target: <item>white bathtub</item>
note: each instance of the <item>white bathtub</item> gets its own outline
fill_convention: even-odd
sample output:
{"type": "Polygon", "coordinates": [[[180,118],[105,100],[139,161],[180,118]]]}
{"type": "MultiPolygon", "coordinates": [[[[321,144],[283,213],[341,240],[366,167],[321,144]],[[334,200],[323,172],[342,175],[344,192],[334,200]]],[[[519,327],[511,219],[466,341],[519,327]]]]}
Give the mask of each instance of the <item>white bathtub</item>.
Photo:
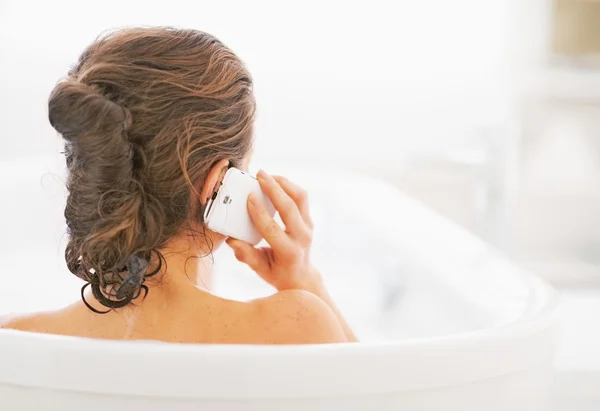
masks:
{"type": "MultiPolygon", "coordinates": [[[[512,266],[477,239],[384,183],[330,170],[273,165],[266,170],[283,173],[305,185],[311,194],[317,229],[314,258],[326,276],[329,288],[362,340],[359,344],[327,346],[292,346],[284,347],[181,345],[150,342],[128,342],[79,339],[2,330],[0,334],[0,409],[5,410],[195,410],[379,410],[487,410],[548,410],[555,336],[555,293],[541,280],[512,266]]],[[[64,227],[60,219],[63,197],[56,179],[46,177],[40,185],[40,177],[48,167],[44,162],[0,164],[0,172],[14,177],[0,187],[3,197],[0,207],[0,312],[54,308],[77,299],[81,283],[64,269],[59,242],[64,227]]],[[[235,263],[227,249],[216,255],[216,292],[230,297],[247,298],[271,292],[251,272],[235,263]]]]}

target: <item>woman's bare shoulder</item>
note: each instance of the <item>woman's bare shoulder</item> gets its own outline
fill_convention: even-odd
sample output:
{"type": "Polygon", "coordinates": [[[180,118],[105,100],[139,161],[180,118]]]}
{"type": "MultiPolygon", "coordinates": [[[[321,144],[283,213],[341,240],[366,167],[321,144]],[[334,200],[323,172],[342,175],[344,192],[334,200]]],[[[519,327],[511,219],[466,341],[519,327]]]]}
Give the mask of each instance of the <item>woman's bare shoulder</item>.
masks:
{"type": "Polygon", "coordinates": [[[34,313],[22,313],[0,314],[0,328],[24,331],[43,332],[49,332],[48,328],[57,313],[51,312],[38,312],[34,313]]]}
{"type": "Polygon", "coordinates": [[[268,297],[251,301],[252,315],[258,319],[262,327],[255,329],[264,339],[264,343],[279,344],[302,344],[335,343],[346,342],[346,338],[337,318],[328,305],[317,296],[307,291],[299,290],[284,290],[276,293],[268,297]]]}
{"type": "Polygon", "coordinates": [[[22,314],[10,313],[8,314],[0,314],[0,328],[22,330],[26,330],[28,324],[35,318],[36,314],[22,314]]]}

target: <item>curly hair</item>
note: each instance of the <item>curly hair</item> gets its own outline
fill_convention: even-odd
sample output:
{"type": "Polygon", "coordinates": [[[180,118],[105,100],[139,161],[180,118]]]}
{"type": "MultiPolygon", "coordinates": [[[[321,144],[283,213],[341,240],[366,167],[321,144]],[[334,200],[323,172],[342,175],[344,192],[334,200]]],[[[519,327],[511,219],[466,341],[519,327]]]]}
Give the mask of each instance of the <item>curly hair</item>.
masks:
{"type": "Polygon", "coordinates": [[[49,121],[64,140],[68,173],[65,215],[69,239],[66,249],[66,264],[72,273],[86,281],[81,294],[90,285],[95,297],[108,311],[96,311],[84,300],[87,306],[96,312],[107,312],[126,305],[148,290],[145,279],[161,270],[164,259],[160,251],[168,239],[190,228],[189,221],[202,221],[202,208],[199,204],[196,187],[203,182],[212,166],[225,158],[235,165],[239,164],[251,148],[255,106],[251,77],[241,60],[215,37],[200,31],[168,28],[134,28],[120,30],[100,37],[85,50],[66,78],[57,84],[49,98],[49,121]]]}

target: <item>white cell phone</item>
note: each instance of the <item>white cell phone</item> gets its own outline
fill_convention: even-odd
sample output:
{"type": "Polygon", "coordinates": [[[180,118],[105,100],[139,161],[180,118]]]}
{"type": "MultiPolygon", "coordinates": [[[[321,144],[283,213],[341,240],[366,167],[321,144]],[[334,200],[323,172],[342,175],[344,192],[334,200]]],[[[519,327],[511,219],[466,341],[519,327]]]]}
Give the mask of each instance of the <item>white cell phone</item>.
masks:
{"type": "Polygon", "coordinates": [[[262,238],[253,223],[247,209],[247,200],[250,193],[255,193],[262,200],[271,216],[275,215],[275,208],[267,196],[262,192],[258,180],[246,172],[232,167],[228,169],[220,186],[208,202],[204,214],[204,221],[209,229],[226,236],[241,240],[253,245],[259,244],[262,238]]]}

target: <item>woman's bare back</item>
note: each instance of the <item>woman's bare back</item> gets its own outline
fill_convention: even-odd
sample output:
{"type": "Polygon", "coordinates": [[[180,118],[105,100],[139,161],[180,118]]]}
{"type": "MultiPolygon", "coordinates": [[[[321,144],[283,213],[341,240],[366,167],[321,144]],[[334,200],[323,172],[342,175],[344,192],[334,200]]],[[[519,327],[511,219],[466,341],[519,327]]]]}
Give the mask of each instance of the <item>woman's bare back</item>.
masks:
{"type": "Polygon", "coordinates": [[[91,338],[126,340],[153,340],[182,343],[253,344],[302,344],[347,341],[334,313],[321,299],[306,291],[296,290],[283,291],[266,298],[243,302],[229,300],[218,297],[199,289],[189,290],[177,300],[161,298],[161,294],[156,292],[149,294],[146,300],[105,314],[95,314],[79,301],[61,310],[9,317],[0,327],[25,331],[91,338]]]}

